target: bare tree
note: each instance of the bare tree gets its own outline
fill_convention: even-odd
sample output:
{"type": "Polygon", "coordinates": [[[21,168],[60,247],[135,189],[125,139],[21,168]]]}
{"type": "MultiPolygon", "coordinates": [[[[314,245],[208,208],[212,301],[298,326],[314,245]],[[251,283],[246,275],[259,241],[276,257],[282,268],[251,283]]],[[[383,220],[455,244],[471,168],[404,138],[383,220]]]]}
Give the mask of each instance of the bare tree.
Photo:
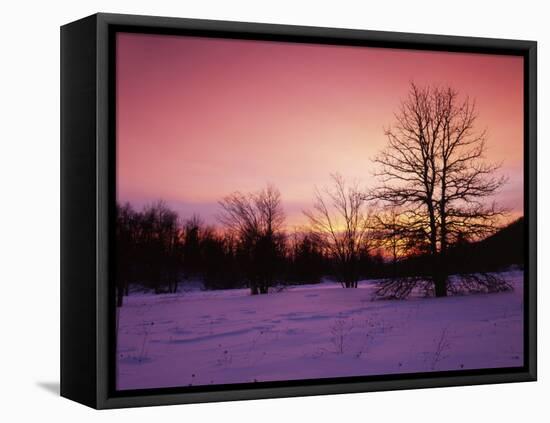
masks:
{"type": "Polygon", "coordinates": [[[380,169],[377,173],[382,185],[370,195],[390,206],[400,208],[410,230],[421,237],[417,239],[421,246],[425,242],[433,261],[431,282],[435,296],[446,296],[448,291],[448,274],[446,256],[448,248],[460,235],[469,234],[471,239],[481,239],[497,230],[498,219],[505,212],[493,202],[486,201],[505,183],[505,178],[494,176],[500,165],[484,162],[486,131],[476,129],[477,114],[475,103],[467,97],[460,100],[458,92],[449,87],[419,87],[412,82],[408,96],[402,103],[395,117],[396,123],[386,131],[388,146],[374,159],[380,169]]]}
{"type": "MultiPolygon", "coordinates": [[[[158,202],[145,209],[144,214],[150,222],[152,226],[152,233],[154,250],[149,254],[149,260],[156,261],[155,265],[158,269],[159,282],[164,282],[169,292],[176,293],[178,288],[178,281],[182,252],[182,232],[178,220],[178,214],[172,210],[162,201],[158,202]]],[[[159,285],[155,285],[155,292],[161,292],[163,288],[159,285]]]]}
{"type": "Polygon", "coordinates": [[[128,202],[122,206],[117,204],[116,211],[116,247],[117,251],[116,270],[116,301],[117,307],[123,306],[123,297],[128,295],[130,282],[133,276],[132,271],[132,261],[135,257],[136,233],[135,227],[136,213],[128,202]]]}
{"type": "Polygon", "coordinates": [[[317,189],[313,210],[303,212],[309,221],[312,233],[337,264],[337,273],[343,288],[356,288],[358,281],[358,264],[362,251],[369,246],[370,241],[369,232],[371,217],[365,198],[357,183],[347,186],[342,176],[337,174],[332,175],[333,184],[332,188],[326,188],[321,191],[317,189]]]}
{"type": "Polygon", "coordinates": [[[285,218],[281,202],[280,192],[273,185],[270,185],[256,193],[245,194],[237,192],[231,194],[222,199],[219,203],[222,208],[222,212],[218,217],[219,221],[239,240],[241,250],[246,256],[247,261],[248,279],[252,295],[267,293],[273,282],[277,260],[284,242],[283,227],[285,218]]]}
{"type": "Polygon", "coordinates": [[[205,225],[199,215],[195,214],[183,222],[183,266],[187,278],[197,276],[201,269],[201,242],[205,229],[205,225]]]}
{"type": "Polygon", "coordinates": [[[319,282],[328,269],[328,261],[325,256],[323,247],[316,236],[309,231],[295,229],[295,231],[288,237],[287,248],[288,277],[292,280],[303,283],[319,282]]]}
{"type": "Polygon", "coordinates": [[[123,296],[128,295],[131,284],[139,284],[150,289],[154,289],[155,293],[170,292],[176,292],[178,288],[178,280],[181,269],[182,249],[182,233],[177,213],[169,209],[164,202],[159,201],[144,207],[141,211],[135,211],[127,202],[124,206],[117,205],[116,225],[117,273],[117,305],[122,305],[123,296]]]}

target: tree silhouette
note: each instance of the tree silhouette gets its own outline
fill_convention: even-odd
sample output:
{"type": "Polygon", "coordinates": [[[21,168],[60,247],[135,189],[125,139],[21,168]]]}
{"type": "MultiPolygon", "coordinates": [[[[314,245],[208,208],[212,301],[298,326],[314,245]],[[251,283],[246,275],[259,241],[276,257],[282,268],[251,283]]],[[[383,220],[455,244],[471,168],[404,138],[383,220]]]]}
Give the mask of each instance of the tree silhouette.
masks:
{"type": "Polygon", "coordinates": [[[172,210],[162,201],[158,201],[144,209],[143,214],[144,223],[146,230],[143,232],[146,238],[146,253],[143,258],[148,263],[151,274],[151,279],[155,292],[162,292],[165,288],[170,292],[176,292],[178,287],[178,276],[179,266],[181,262],[182,250],[181,230],[178,221],[178,214],[172,210]]]}
{"type": "Polygon", "coordinates": [[[234,237],[230,233],[223,234],[219,234],[212,228],[208,228],[201,232],[201,238],[200,243],[201,247],[202,265],[202,275],[205,288],[210,289],[227,289],[241,287],[241,274],[238,268],[236,258],[236,250],[234,237]]]}
{"type": "Polygon", "coordinates": [[[195,214],[184,222],[183,227],[183,263],[186,277],[191,278],[197,276],[202,269],[201,243],[205,229],[201,218],[195,214]]]}
{"type": "MultiPolygon", "coordinates": [[[[465,234],[471,239],[479,239],[493,233],[497,228],[498,219],[505,212],[493,202],[486,201],[505,183],[505,178],[494,176],[500,165],[484,162],[486,132],[476,129],[477,114],[475,103],[467,97],[463,99],[459,98],[458,92],[449,87],[419,87],[411,82],[410,90],[395,116],[395,124],[386,131],[388,146],[374,159],[380,170],[376,173],[382,184],[368,196],[378,199],[387,205],[401,209],[401,218],[406,222],[410,232],[416,235],[419,246],[427,246],[432,259],[431,285],[436,296],[447,296],[449,277],[446,255],[450,245],[465,234]]],[[[506,285],[490,283],[490,290],[498,290],[506,285]]]]}
{"type": "Polygon", "coordinates": [[[160,201],[145,207],[139,212],[135,211],[130,204],[117,205],[115,230],[116,238],[116,269],[117,293],[116,298],[117,306],[121,306],[123,302],[123,297],[129,293],[130,285],[138,282],[145,287],[152,289],[157,293],[168,291],[176,292],[178,288],[179,273],[181,269],[182,248],[183,246],[177,213],[169,209],[164,202],[160,201]]]}
{"type": "Polygon", "coordinates": [[[121,206],[117,204],[116,211],[116,254],[117,258],[116,263],[116,299],[117,307],[123,306],[123,297],[128,295],[129,291],[129,287],[135,276],[133,271],[136,252],[136,233],[135,228],[136,214],[130,204],[128,203],[121,206]]]}
{"type": "Polygon", "coordinates": [[[273,284],[278,261],[284,254],[284,240],[283,227],[285,216],[282,208],[280,192],[273,185],[268,185],[267,187],[255,193],[244,194],[236,191],[222,199],[219,203],[222,208],[222,212],[218,217],[219,221],[239,240],[238,255],[242,260],[252,295],[268,293],[269,287],[273,284]]]}
{"type": "Polygon", "coordinates": [[[371,216],[364,196],[357,183],[347,186],[342,176],[336,174],[332,176],[333,184],[332,188],[326,188],[322,191],[316,190],[315,199],[313,210],[303,212],[309,221],[312,232],[320,244],[324,247],[335,262],[337,276],[343,287],[348,288],[356,288],[359,277],[359,263],[362,253],[372,240],[369,236],[370,232],[371,216]]]}
{"type": "Polygon", "coordinates": [[[315,235],[307,231],[296,231],[289,237],[289,242],[287,255],[288,267],[287,277],[292,281],[304,283],[312,283],[319,282],[322,277],[326,275],[328,270],[327,261],[323,251],[323,247],[315,235]]]}

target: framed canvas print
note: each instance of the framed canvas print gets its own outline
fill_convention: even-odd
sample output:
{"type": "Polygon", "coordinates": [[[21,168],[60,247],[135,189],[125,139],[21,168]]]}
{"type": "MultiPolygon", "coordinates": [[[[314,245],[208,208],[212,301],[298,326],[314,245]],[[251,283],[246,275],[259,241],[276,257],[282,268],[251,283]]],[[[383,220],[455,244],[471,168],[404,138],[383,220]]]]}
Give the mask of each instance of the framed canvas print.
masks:
{"type": "Polygon", "coordinates": [[[61,242],[61,395],[95,408],[106,408],[536,380],[536,42],[106,14],[97,14],[61,27],[61,242]]]}

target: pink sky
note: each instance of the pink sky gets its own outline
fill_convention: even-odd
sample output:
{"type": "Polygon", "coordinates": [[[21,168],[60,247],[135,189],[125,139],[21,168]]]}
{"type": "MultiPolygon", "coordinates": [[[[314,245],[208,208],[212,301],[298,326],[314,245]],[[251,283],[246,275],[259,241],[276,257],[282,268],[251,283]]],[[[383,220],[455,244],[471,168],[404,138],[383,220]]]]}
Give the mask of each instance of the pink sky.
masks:
{"type": "Polygon", "coordinates": [[[129,201],[138,207],[161,198],[185,218],[197,212],[209,223],[216,223],[217,201],[233,191],[255,191],[272,182],[281,192],[289,226],[305,223],[301,211],[311,206],[314,187],[329,184],[329,173],[338,172],[348,179],[356,179],[366,187],[374,185],[372,157],[385,146],[384,128],[393,123],[393,114],[408,91],[409,83],[449,85],[477,100],[479,128],[488,130],[487,159],[502,162],[501,172],[510,179],[496,199],[516,215],[523,215],[523,61],[521,57],[289,43],[218,39],[195,37],[135,34],[117,34],[117,193],[119,202],[129,201]]]}

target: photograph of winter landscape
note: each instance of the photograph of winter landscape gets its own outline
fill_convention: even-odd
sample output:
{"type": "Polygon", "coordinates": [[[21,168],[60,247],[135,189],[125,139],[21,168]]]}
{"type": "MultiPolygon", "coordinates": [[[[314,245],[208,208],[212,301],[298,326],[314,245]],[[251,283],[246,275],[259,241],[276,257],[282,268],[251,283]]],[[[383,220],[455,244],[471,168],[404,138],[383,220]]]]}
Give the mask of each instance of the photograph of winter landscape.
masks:
{"type": "Polygon", "coordinates": [[[515,56],[146,34],[118,33],[116,43],[116,154],[117,192],[115,274],[116,390],[126,390],[271,382],[521,367],[524,363],[524,328],[523,57],[515,56]]]}

